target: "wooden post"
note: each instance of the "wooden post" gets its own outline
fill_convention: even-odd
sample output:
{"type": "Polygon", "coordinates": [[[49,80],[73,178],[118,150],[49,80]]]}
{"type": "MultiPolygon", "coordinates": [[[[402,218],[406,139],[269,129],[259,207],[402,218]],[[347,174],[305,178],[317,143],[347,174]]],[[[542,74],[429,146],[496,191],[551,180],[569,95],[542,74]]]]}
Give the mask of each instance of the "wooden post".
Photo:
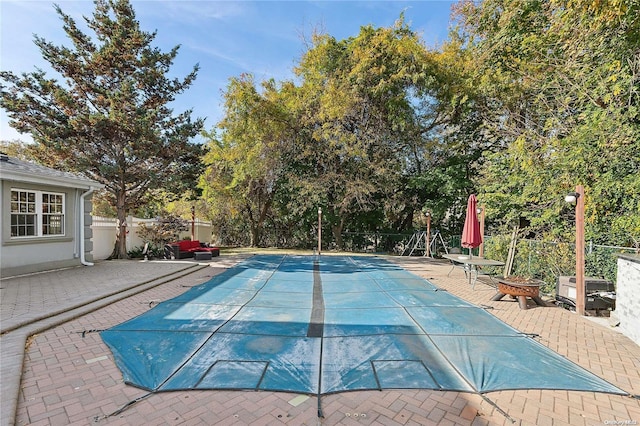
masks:
{"type": "Polygon", "coordinates": [[[427,212],[426,215],[427,227],[427,231],[425,237],[425,256],[430,257],[431,257],[430,246],[430,236],[431,220],[431,216],[430,212],[427,212]]]}
{"type": "Polygon", "coordinates": [[[585,260],[584,256],[585,252],[584,219],[585,202],[584,199],[584,187],[581,185],[576,185],[576,192],[577,193],[576,200],[576,312],[580,315],[585,316],[585,302],[586,294],[584,270],[585,272],[585,260]]]}
{"type": "Polygon", "coordinates": [[[480,224],[480,233],[482,237],[482,241],[479,247],[479,256],[483,258],[484,250],[484,238],[485,216],[485,209],[484,205],[479,207],[480,212],[480,216],[479,220],[480,224]]]}
{"type": "Polygon", "coordinates": [[[515,252],[517,244],[518,228],[520,226],[516,225],[512,234],[507,258],[505,265],[504,274],[503,272],[504,277],[508,277],[512,273],[513,264],[515,256],[515,252]]]}
{"type": "Polygon", "coordinates": [[[191,217],[192,215],[191,222],[191,240],[194,241],[195,241],[195,206],[192,206],[191,209],[191,217]]]}

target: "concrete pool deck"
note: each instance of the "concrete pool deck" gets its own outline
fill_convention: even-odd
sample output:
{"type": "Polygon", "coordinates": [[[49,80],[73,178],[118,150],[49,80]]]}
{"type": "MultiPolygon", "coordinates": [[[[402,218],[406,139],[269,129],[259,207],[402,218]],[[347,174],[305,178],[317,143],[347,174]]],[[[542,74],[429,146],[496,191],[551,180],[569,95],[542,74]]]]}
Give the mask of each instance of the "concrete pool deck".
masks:
{"type": "MultiPolygon", "coordinates": [[[[640,401],[629,397],[588,392],[548,391],[510,391],[492,392],[483,397],[475,394],[421,390],[375,391],[354,391],[323,396],[321,402],[324,418],[317,418],[318,398],[280,392],[230,391],[193,391],[159,393],[148,396],[146,391],[125,385],[108,349],[94,330],[105,329],[146,311],[157,302],[177,296],[247,256],[221,256],[206,264],[131,261],[101,262],[90,268],[85,267],[2,280],[2,336],[0,342],[2,353],[2,425],[95,424],[293,424],[369,424],[384,425],[407,424],[518,424],[580,425],[640,423],[640,401]]],[[[450,264],[418,257],[385,257],[469,302],[490,306],[494,315],[520,331],[537,334],[541,343],[631,394],[640,394],[640,347],[613,329],[553,306],[520,310],[516,301],[490,301],[496,290],[486,285],[469,286],[461,270],[448,276],[450,264]]]]}

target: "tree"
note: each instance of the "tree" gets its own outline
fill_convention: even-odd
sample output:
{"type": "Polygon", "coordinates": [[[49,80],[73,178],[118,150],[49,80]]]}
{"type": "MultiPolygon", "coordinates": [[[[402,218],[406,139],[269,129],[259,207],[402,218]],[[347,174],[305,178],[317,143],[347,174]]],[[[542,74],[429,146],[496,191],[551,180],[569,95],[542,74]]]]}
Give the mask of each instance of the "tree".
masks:
{"type": "Polygon", "coordinates": [[[385,200],[395,199],[396,203],[388,203],[390,216],[396,214],[403,218],[397,224],[406,225],[405,217],[412,218],[414,210],[422,207],[414,200],[405,198],[400,201],[398,195],[414,195],[404,190],[404,178],[420,169],[429,133],[442,124],[431,101],[438,86],[435,62],[416,34],[405,24],[402,15],[394,26],[389,28],[362,27],[358,36],[339,41],[328,35],[314,35],[313,45],[303,57],[296,71],[303,82],[299,92],[298,117],[308,131],[296,168],[301,174],[298,180],[300,198],[312,202],[307,204],[323,206],[323,214],[330,226],[337,246],[342,249],[342,231],[353,229],[363,221],[370,223],[375,231],[379,226],[385,200]]]}
{"type": "Polygon", "coordinates": [[[37,145],[46,149],[38,150],[41,162],[81,173],[105,185],[105,190],[121,224],[112,257],[126,258],[125,219],[128,211],[142,205],[150,191],[160,187],[173,194],[181,194],[195,188],[195,181],[203,169],[201,159],[206,147],[189,142],[202,129],[203,119],[191,119],[191,110],[175,115],[168,105],[192,84],[198,71],[197,64],[184,79],[168,78],[168,73],[179,51],[179,45],[165,53],[151,46],[156,34],[142,31],[128,0],[95,0],[94,16],[85,19],[95,38],[83,33],[72,18],[55,5],[56,11],[64,23],[63,28],[74,47],[56,46],[37,36],[35,41],[43,57],[62,78],[63,83],[49,77],[41,69],[18,76],[11,72],[0,73],[2,79],[0,106],[7,110],[13,127],[23,133],[30,133],[37,145]]]}
{"type": "Polygon", "coordinates": [[[474,61],[468,62],[468,75],[485,101],[474,109],[480,117],[482,126],[497,142],[498,149],[486,156],[479,183],[490,208],[489,214],[513,221],[522,217],[531,223],[531,231],[564,239],[569,229],[563,196],[579,183],[586,187],[586,238],[609,244],[629,244],[640,235],[640,204],[638,200],[640,136],[638,111],[640,71],[640,4],[631,0],[594,2],[585,0],[519,1],[486,0],[481,3],[467,1],[459,4],[460,32],[464,40],[462,47],[474,61]]]}
{"type": "Polygon", "coordinates": [[[13,140],[11,141],[0,141],[0,151],[12,157],[17,158],[24,161],[35,161],[34,155],[32,151],[33,146],[20,140],[13,140]]]}
{"type": "Polygon", "coordinates": [[[206,198],[215,209],[216,220],[240,232],[251,231],[251,244],[259,244],[264,227],[283,229],[290,240],[307,247],[317,221],[317,207],[323,208],[323,224],[332,230],[323,234],[332,238],[338,248],[344,247],[343,235],[348,232],[394,232],[412,229],[415,215],[426,204],[441,219],[450,216],[452,206],[466,206],[471,166],[483,150],[471,130],[473,119],[455,121],[456,128],[465,130],[464,135],[454,138],[448,127],[466,104],[459,101],[454,93],[461,81],[450,69],[457,59],[429,51],[401,17],[394,26],[387,28],[362,27],[357,36],[342,40],[323,34],[315,34],[309,47],[296,69],[299,83],[266,81],[259,85],[247,74],[231,80],[225,95],[225,117],[218,126],[219,133],[211,132],[206,179],[201,182],[206,198]]]}
{"type": "Polygon", "coordinates": [[[243,75],[230,80],[225,96],[225,118],[217,125],[222,132],[219,136],[213,132],[208,134],[210,151],[205,160],[208,166],[203,181],[205,199],[209,200],[211,205],[216,206],[219,220],[230,223],[239,218],[250,227],[250,246],[260,246],[263,227],[274,202],[277,191],[286,179],[288,167],[292,158],[293,146],[298,134],[286,104],[286,93],[293,88],[292,84],[285,82],[279,88],[273,80],[263,82],[259,91],[252,75],[243,75]]]}

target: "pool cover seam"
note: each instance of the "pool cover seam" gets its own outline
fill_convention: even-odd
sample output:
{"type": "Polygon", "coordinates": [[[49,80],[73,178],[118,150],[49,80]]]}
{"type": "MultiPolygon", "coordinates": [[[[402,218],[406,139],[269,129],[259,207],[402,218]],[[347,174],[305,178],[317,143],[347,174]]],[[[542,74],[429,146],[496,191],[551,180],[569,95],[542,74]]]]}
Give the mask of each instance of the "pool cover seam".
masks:
{"type": "MultiPolygon", "coordinates": [[[[194,386],[193,388],[198,389],[208,389],[206,388],[199,388],[199,386],[212,369],[218,364],[224,362],[249,363],[263,363],[265,364],[259,380],[258,381],[254,389],[255,390],[259,390],[262,382],[265,376],[267,369],[269,368],[270,362],[269,360],[256,360],[254,361],[236,360],[229,359],[231,360],[220,359],[215,361],[201,376],[194,386]]],[[[219,388],[210,388],[213,389],[225,389],[221,387],[219,388]]],[[[242,387],[238,389],[243,389],[242,387]]]]}
{"type": "Polygon", "coordinates": [[[153,390],[156,391],[166,384],[169,380],[175,376],[185,365],[198,354],[206,344],[217,334],[220,329],[234,318],[242,309],[245,306],[255,298],[259,292],[269,281],[273,275],[278,269],[284,260],[285,258],[284,256],[280,261],[278,265],[271,273],[260,288],[256,289],[254,296],[247,301],[244,305],[229,318],[216,330],[210,333],[209,337],[188,357],[185,360],[180,366],[180,367],[174,370],[172,374],[171,374],[153,390]]]}
{"type": "Polygon", "coordinates": [[[320,419],[324,417],[322,410],[321,396],[322,392],[322,362],[323,346],[324,340],[323,336],[325,308],[322,287],[322,282],[320,274],[320,265],[318,259],[315,259],[313,265],[313,305],[310,321],[308,328],[307,337],[320,338],[320,353],[318,378],[317,393],[317,415],[320,419]]]}
{"type": "Polygon", "coordinates": [[[307,337],[317,337],[321,338],[323,335],[324,320],[325,308],[323,294],[322,282],[320,276],[319,265],[318,261],[314,261],[313,270],[313,280],[314,282],[313,287],[312,310],[309,324],[308,326],[307,337]]]}
{"type": "MultiPolygon", "coordinates": [[[[423,335],[427,337],[435,346],[435,342],[431,339],[426,331],[415,319],[410,313],[407,308],[407,307],[390,295],[388,291],[382,288],[378,282],[378,280],[376,277],[370,276],[370,280],[377,286],[392,300],[399,305],[400,308],[405,311],[405,312],[418,328],[422,331],[423,335]]],[[[424,360],[419,360],[422,365],[425,369],[427,373],[431,378],[433,382],[440,390],[444,388],[441,383],[438,382],[435,377],[431,371],[423,361],[424,360]]],[[[446,361],[454,368],[456,372],[460,375],[460,372],[453,366],[449,360],[445,357],[446,361]]],[[[374,368],[374,376],[376,376],[376,383],[377,381],[380,388],[380,384],[381,385],[377,378],[377,375],[374,368]]],[[[370,360],[373,367],[375,360],[371,360],[370,360]]],[[[434,347],[441,352],[437,345],[434,347]]],[[[369,272],[365,272],[366,274],[371,275],[369,272]]],[[[463,376],[463,380],[467,381],[466,380],[463,376]]],[[[416,335],[420,335],[418,332],[416,335]]],[[[473,386],[470,387],[473,389],[473,386]]]]}

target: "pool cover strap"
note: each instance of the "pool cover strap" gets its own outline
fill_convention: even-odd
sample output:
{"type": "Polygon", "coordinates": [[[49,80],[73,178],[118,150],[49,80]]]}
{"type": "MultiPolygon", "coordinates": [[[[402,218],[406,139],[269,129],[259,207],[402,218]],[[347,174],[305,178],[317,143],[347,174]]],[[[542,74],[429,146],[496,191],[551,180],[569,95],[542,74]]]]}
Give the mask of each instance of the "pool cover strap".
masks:
{"type": "Polygon", "coordinates": [[[314,260],[313,269],[313,296],[311,317],[307,333],[307,337],[311,337],[322,338],[324,325],[324,311],[325,311],[322,286],[320,275],[319,263],[314,260]]]}

